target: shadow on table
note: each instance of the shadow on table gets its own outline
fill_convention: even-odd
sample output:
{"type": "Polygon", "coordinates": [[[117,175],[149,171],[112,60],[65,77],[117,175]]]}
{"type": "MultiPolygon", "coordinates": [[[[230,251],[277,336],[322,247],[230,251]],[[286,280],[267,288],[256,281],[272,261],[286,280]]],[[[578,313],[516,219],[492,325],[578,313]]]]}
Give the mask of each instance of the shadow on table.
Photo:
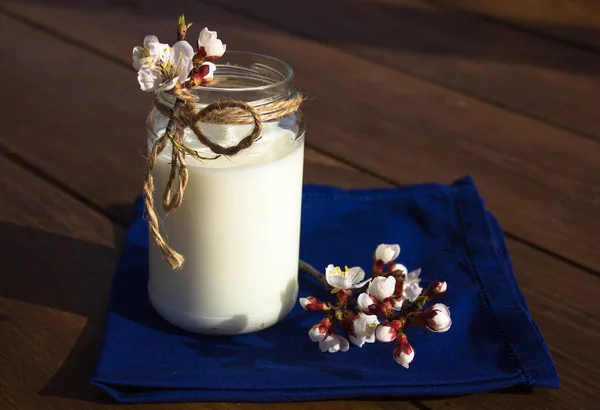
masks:
{"type": "MultiPolygon", "coordinates": [[[[76,314],[87,318],[87,322],[64,362],[44,388],[38,393],[45,395],[92,401],[106,402],[108,398],[105,394],[92,386],[90,380],[95,364],[102,334],[103,324],[112,277],[124,237],[124,230],[115,224],[114,237],[115,248],[27,227],[0,222],[0,246],[2,253],[0,260],[0,297],[17,300],[33,304],[76,314]]],[[[113,211],[124,215],[131,214],[131,206],[114,206],[113,211]]],[[[9,315],[1,314],[0,322],[12,320],[9,315]]],[[[52,349],[52,343],[47,344],[52,349]]]]}

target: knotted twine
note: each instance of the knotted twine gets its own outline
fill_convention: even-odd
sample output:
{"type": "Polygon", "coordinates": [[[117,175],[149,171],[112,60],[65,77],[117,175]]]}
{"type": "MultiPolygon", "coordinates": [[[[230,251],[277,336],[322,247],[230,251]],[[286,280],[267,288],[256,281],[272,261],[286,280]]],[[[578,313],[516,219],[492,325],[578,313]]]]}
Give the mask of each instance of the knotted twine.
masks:
{"type": "Polygon", "coordinates": [[[262,130],[262,122],[279,119],[297,111],[302,103],[302,96],[296,91],[288,99],[272,102],[256,108],[243,101],[229,100],[216,101],[199,110],[195,107],[197,99],[186,89],[175,89],[174,94],[177,99],[173,109],[156,99],[153,103],[159,111],[171,119],[163,135],[155,141],[149,158],[144,187],[145,206],[150,233],[154,241],[160,249],[164,258],[173,269],[179,269],[183,264],[185,257],[169,246],[161,234],[153,196],[154,184],[152,172],[156,165],[158,157],[170,141],[172,146],[171,169],[162,200],[163,208],[167,213],[173,211],[181,205],[188,180],[188,172],[185,158],[186,154],[200,160],[208,160],[215,159],[222,155],[231,156],[251,146],[260,137],[262,130]],[[246,124],[253,123],[254,127],[249,135],[240,140],[236,146],[225,147],[209,139],[200,128],[200,123],[221,124],[246,124]],[[195,151],[185,146],[183,140],[183,134],[186,127],[190,128],[201,143],[209,148],[216,155],[211,158],[202,157],[195,151]]]}

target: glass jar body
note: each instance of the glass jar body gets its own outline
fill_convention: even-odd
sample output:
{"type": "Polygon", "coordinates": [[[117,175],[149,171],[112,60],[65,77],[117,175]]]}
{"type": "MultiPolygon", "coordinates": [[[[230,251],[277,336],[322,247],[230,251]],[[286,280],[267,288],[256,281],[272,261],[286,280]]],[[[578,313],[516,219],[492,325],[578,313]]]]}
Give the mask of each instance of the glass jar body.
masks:
{"type": "MultiPolygon", "coordinates": [[[[287,315],[296,302],[298,291],[298,272],[304,143],[304,123],[300,113],[293,113],[277,120],[265,122],[259,139],[251,146],[232,156],[202,161],[186,156],[189,177],[182,204],[167,214],[162,207],[162,198],[171,170],[171,144],[159,155],[153,174],[155,185],[154,198],[161,231],[169,246],[184,256],[186,262],[175,272],[163,258],[162,254],[150,235],[148,292],[152,305],[161,316],[178,327],[194,332],[219,335],[230,335],[254,332],[271,326],[287,315]]],[[[202,124],[203,134],[225,146],[233,145],[251,132],[253,124],[231,125],[202,124]]],[[[158,136],[163,135],[169,119],[154,108],[148,118],[148,147],[150,152],[158,136]]],[[[186,128],[183,143],[205,157],[214,157],[213,153],[199,142],[192,131],[186,128]]],[[[212,90],[215,100],[220,94],[212,90]]]]}

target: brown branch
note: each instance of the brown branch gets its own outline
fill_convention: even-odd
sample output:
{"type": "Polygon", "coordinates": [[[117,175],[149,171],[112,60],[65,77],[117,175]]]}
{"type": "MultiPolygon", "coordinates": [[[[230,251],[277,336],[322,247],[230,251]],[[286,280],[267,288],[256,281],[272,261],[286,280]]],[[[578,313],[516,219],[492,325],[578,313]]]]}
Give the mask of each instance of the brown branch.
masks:
{"type": "Polygon", "coordinates": [[[315,268],[309,264],[301,260],[299,262],[299,266],[300,270],[305,272],[306,273],[307,273],[316,279],[326,290],[330,290],[331,288],[327,282],[325,276],[315,268]]]}

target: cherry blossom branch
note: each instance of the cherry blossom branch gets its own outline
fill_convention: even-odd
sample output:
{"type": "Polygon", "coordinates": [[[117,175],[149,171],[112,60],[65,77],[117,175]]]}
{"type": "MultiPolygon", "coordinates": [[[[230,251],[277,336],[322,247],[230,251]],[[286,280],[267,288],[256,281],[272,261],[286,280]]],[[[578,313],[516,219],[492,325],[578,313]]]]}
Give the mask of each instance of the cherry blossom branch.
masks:
{"type": "Polygon", "coordinates": [[[314,296],[302,297],[299,302],[303,309],[310,312],[322,312],[325,316],[320,322],[312,326],[308,333],[311,340],[319,343],[320,351],[333,353],[348,350],[350,342],[358,347],[377,341],[387,343],[395,341],[395,345],[392,355],[396,362],[407,368],[414,358],[414,351],[405,332],[411,327],[424,326],[426,332],[438,333],[448,331],[452,322],[449,308],[441,302],[423,310],[430,300],[443,296],[448,288],[446,282],[432,282],[427,289],[420,288],[419,269],[409,272],[406,267],[395,262],[400,252],[399,245],[380,244],[373,255],[372,278],[365,280],[365,273],[360,267],[344,268],[328,265],[324,275],[303,260],[299,262],[300,269],[314,277],[332,294],[336,295],[336,301],[320,300],[314,296]],[[378,318],[385,319],[381,323],[378,318]]]}
{"type": "Polygon", "coordinates": [[[299,262],[299,269],[310,275],[318,281],[326,290],[330,290],[331,288],[328,283],[326,279],[324,274],[323,274],[311,265],[301,259],[299,262]]]}

